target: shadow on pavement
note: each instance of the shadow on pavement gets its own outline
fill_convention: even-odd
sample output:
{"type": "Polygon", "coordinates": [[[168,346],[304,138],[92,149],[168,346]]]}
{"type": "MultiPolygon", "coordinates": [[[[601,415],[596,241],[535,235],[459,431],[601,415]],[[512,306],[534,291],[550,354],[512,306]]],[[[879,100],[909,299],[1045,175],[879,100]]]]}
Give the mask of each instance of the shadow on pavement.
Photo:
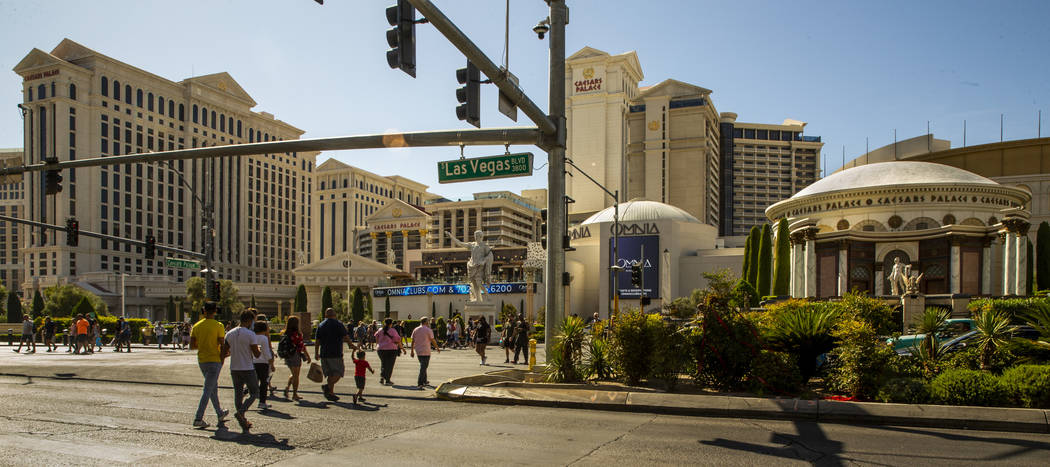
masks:
{"type": "Polygon", "coordinates": [[[771,442],[786,444],[779,447],[773,447],[721,438],[717,438],[713,440],[699,440],[701,444],[789,459],[795,459],[824,466],[837,466],[844,465],[842,459],[838,456],[842,453],[843,443],[828,439],[818,423],[806,421],[794,421],[797,434],[772,433],[770,437],[771,442]]]}
{"type": "Polygon", "coordinates": [[[382,405],[366,403],[362,402],[357,404],[342,402],[329,402],[333,405],[345,409],[349,410],[364,411],[378,411],[382,407],[387,407],[387,405],[382,405]]]}
{"type": "Polygon", "coordinates": [[[1050,442],[1045,442],[1007,437],[977,437],[951,432],[943,432],[917,428],[883,426],[881,427],[873,427],[881,430],[938,437],[948,441],[967,442],[980,442],[1014,446],[1017,448],[1001,454],[987,456],[982,460],[991,461],[1004,460],[1030,451],[1050,451],[1050,442]]]}
{"type": "Polygon", "coordinates": [[[225,442],[234,442],[238,444],[255,446],[262,448],[271,448],[286,451],[295,449],[295,447],[288,444],[288,438],[283,438],[279,440],[273,435],[269,433],[235,433],[228,430],[225,424],[219,424],[212,439],[225,442]]]}
{"type": "Polygon", "coordinates": [[[302,407],[323,409],[327,408],[327,404],[323,402],[315,402],[304,400],[298,401],[298,405],[302,407]]]}
{"type": "Polygon", "coordinates": [[[271,408],[266,410],[258,411],[259,415],[286,420],[291,420],[297,418],[289,414],[275,410],[271,408]]]}

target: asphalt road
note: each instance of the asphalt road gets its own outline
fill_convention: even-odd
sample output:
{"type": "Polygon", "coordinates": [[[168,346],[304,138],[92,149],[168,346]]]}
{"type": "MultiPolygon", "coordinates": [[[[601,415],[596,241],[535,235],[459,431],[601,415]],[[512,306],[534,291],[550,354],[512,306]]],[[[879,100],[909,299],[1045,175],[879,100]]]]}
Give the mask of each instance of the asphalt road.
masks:
{"type": "MultiPolygon", "coordinates": [[[[192,353],[145,351],[129,355],[106,352],[94,356],[46,355],[17,355],[0,346],[0,372],[30,374],[36,376],[1,376],[0,386],[0,465],[158,465],[294,464],[451,465],[632,465],[679,464],[753,465],[762,463],[835,465],[856,464],[903,465],[907,464],[964,465],[979,463],[1044,466],[1050,455],[1050,435],[889,427],[870,427],[804,422],[721,419],[547,408],[485,405],[438,401],[427,391],[382,387],[369,380],[367,404],[355,408],[344,400],[337,403],[323,401],[312,382],[305,401],[295,403],[277,397],[274,410],[248,414],[255,425],[250,435],[241,434],[234,421],[224,427],[196,430],[189,426],[201,391],[192,353]]],[[[480,367],[469,351],[452,351],[435,356],[447,374],[478,372],[480,367]]],[[[393,380],[408,383],[416,366],[401,358],[393,380]]],[[[224,407],[232,408],[232,393],[224,372],[220,397],[224,407]]]]}

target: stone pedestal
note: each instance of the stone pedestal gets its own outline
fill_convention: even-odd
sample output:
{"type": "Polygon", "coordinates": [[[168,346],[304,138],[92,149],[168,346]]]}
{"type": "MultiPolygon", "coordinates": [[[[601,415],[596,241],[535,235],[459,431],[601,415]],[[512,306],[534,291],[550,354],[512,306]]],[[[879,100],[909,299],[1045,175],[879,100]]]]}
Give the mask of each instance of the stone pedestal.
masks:
{"type": "Polygon", "coordinates": [[[463,316],[465,320],[471,319],[483,316],[492,328],[490,335],[490,340],[498,338],[498,334],[495,330],[494,326],[498,321],[500,310],[498,304],[490,302],[468,302],[464,305],[463,316]]]}
{"type": "Polygon", "coordinates": [[[915,323],[918,318],[922,315],[925,309],[925,296],[921,294],[909,294],[901,297],[901,301],[903,313],[903,329],[907,330],[911,326],[915,323]]]}

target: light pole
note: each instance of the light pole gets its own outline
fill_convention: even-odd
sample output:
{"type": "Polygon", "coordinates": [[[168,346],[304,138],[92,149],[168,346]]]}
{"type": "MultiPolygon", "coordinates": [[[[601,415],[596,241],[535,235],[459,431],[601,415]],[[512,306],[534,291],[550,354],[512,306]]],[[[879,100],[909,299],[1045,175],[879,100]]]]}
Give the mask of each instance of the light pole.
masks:
{"type": "Polygon", "coordinates": [[[620,230],[619,215],[619,189],[612,192],[584,171],[574,164],[570,158],[566,158],[565,162],[613,198],[614,202],[613,248],[610,264],[610,284],[613,294],[612,307],[610,314],[619,312],[619,292],[618,285],[619,273],[623,268],[619,266],[618,247],[618,242],[620,230]]]}

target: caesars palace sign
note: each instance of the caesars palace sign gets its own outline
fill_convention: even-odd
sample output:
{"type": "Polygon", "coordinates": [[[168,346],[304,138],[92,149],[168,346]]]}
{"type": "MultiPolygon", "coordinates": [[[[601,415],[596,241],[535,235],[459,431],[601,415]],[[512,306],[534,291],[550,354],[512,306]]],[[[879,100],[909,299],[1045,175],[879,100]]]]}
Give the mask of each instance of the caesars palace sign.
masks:
{"type": "Polygon", "coordinates": [[[859,197],[833,201],[807,204],[790,209],[787,213],[789,217],[844,209],[889,206],[898,206],[916,203],[937,203],[962,206],[971,206],[976,204],[997,207],[1017,207],[1017,204],[1004,197],[929,192],[925,193],[876,197],[859,197]]]}
{"type": "Polygon", "coordinates": [[[577,93],[588,92],[601,90],[602,82],[602,78],[595,78],[593,73],[595,73],[593,68],[588,68],[583,71],[583,79],[574,81],[575,91],[577,93]]]}

